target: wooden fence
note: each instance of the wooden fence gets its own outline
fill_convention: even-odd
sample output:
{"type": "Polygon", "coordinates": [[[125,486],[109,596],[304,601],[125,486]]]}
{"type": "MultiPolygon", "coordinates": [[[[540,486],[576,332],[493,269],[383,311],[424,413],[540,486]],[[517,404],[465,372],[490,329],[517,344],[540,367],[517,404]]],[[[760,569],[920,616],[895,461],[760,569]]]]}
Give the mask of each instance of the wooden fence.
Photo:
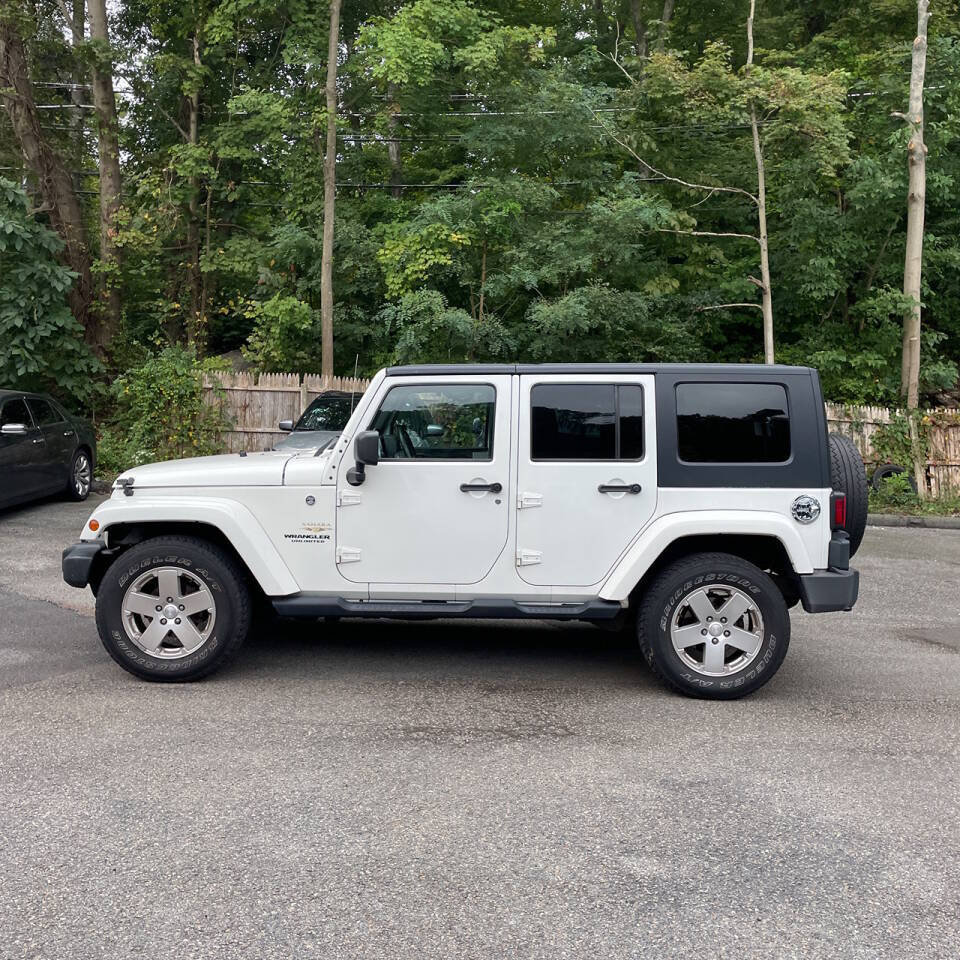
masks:
{"type": "Polygon", "coordinates": [[[221,395],[222,409],[233,427],[224,435],[225,452],[254,451],[269,449],[286,434],[277,428],[278,421],[287,419],[295,421],[317,395],[326,390],[356,391],[358,400],[369,384],[369,380],[338,377],[326,378],[311,374],[261,374],[257,377],[248,373],[216,374],[216,382],[208,377],[204,387],[207,401],[214,404],[221,395]]]}
{"type": "MultiPolygon", "coordinates": [[[[225,449],[229,452],[268,450],[286,434],[277,429],[277,422],[286,419],[296,420],[307,406],[320,392],[330,389],[356,392],[359,398],[369,384],[369,380],[337,377],[324,379],[318,375],[280,374],[261,374],[258,378],[249,373],[217,374],[224,410],[233,427],[225,436],[225,449]]],[[[955,411],[934,410],[927,412],[934,421],[930,428],[930,457],[927,464],[925,482],[931,497],[960,492],[960,418],[955,411]]],[[[895,411],[876,406],[846,406],[828,403],[826,407],[829,429],[849,436],[858,447],[869,471],[880,461],[873,447],[872,438],[881,426],[890,422],[895,411]]],[[[210,403],[215,401],[214,383],[209,380],[206,389],[210,403]]]]}
{"type": "MultiPolygon", "coordinates": [[[[932,498],[960,493],[960,416],[956,410],[934,409],[923,412],[932,421],[929,427],[929,455],[925,468],[925,476],[917,480],[925,484],[928,496],[932,498]]],[[[882,426],[891,422],[897,411],[875,406],[848,406],[826,403],[829,430],[851,437],[868,467],[868,473],[881,461],[873,446],[873,437],[882,426]]],[[[912,464],[902,464],[912,471],[912,464]]]]}

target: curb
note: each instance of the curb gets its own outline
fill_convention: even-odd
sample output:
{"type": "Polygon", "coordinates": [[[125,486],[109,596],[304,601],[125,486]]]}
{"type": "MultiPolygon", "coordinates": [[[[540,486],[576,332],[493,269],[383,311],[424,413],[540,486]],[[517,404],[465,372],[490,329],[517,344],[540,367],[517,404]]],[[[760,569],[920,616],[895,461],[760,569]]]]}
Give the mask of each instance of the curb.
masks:
{"type": "Polygon", "coordinates": [[[886,527],[917,527],[931,529],[949,529],[960,530],[960,517],[940,516],[920,516],[889,514],[868,514],[867,521],[867,526],[886,527]]]}

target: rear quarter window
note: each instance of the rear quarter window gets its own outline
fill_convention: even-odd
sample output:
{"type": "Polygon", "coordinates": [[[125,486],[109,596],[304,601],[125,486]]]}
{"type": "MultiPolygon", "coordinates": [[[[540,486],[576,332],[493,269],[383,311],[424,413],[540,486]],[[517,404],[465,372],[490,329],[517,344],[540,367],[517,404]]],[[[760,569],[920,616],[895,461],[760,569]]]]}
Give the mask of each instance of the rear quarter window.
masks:
{"type": "Polygon", "coordinates": [[[678,454],[681,461],[692,463],[785,463],[791,457],[791,431],[786,389],[781,384],[704,382],[700,383],[678,383],[676,388],[678,454]]]}

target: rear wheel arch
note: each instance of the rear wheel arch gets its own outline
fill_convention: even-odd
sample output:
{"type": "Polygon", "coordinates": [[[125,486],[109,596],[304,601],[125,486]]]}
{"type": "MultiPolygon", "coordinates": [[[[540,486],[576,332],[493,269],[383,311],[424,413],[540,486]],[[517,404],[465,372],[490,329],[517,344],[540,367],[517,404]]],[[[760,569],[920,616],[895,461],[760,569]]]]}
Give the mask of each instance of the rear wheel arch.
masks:
{"type": "Polygon", "coordinates": [[[773,534],[696,534],[677,538],[670,542],[648,569],[642,575],[628,595],[631,608],[637,605],[644,592],[662,571],[678,561],[695,554],[720,553],[732,555],[752,564],[770,575],[780,590],[788,606],[793,606],[799,599],[796,574],[784,543],[773,534]]]}

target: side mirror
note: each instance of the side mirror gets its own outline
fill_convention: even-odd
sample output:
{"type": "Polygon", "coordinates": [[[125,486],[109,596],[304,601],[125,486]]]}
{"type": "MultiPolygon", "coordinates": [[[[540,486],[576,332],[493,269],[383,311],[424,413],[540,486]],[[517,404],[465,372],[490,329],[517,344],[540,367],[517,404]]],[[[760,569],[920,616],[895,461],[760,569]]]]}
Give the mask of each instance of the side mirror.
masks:
{"type": "Polygon", "coordinates": [[[379,433],[373,430],[367,430],[359,433],[356,437],[354,447],[356,460],[360,463],[368,465],[377,465],[379,461],[379,444],[380,440],[379,433]]]}
{"type": "Polygon", "coordinates": [[[284,432],[291,432],[294,428],[294,421],[287,419],[289,420],[283,420],[278,423],[278,429],[284,432]]]}
{"type": "Polygon", "coordinates": [[[361,485],[365,479],[365,465],[376,465],[379,461],[379,434],[376,430],[361,431],[355,438],[354,448],[356,460],[356,465],[348,470],[346,476],[347,481],[350,485],[357,486],[361,485]]]}
{"type": "Polygon", "coordinates": [[[27,432],[27,426],[22,423],[8,423],[1,426],[0,429],[0,434],[7,436],[24,436],[27,432]]]}

